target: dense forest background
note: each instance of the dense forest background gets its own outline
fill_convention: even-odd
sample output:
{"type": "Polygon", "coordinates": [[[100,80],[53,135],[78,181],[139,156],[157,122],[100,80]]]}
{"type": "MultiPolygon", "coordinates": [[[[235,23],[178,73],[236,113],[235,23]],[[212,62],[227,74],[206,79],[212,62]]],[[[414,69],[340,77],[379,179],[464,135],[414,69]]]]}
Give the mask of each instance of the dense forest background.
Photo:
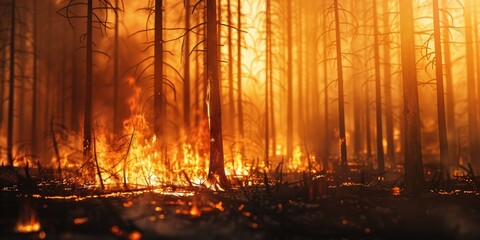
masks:
{"type": "Polygon", "coordinates": [[[459,167],[471,163],[476,171],[480,170],[478,115],[480,88],[480,5],[474,0],[397,1],[377,0],[366,1],[344,0],[333,1],[277,0],[248,1],[222,0],[213,1],[171,0],[156,1],[80,0],[63,1],[1,0],[0,5],[0,50],[1,76],[0,140],[2,165],[55,167],[59,175],[101,179],[102,183],[134,183],[151,185],[169,182],[201,181],[206,178],[211,147],[221,141],[212,137],[212,125],[219,127],[223,138],[222,159],[227,175],[248,175],[252,170],[271,171],[280,166],[291,171],[330,171],[351,165],[370,165],[381,173],[386,169],[418,173],[422,164],[443,164],[446,176],[460,172],[459,167]],[[215,107],[215,85],[221,100],[221,116],[215,107]],[[211,85],[217,73],[219,83],[211,85]]]}

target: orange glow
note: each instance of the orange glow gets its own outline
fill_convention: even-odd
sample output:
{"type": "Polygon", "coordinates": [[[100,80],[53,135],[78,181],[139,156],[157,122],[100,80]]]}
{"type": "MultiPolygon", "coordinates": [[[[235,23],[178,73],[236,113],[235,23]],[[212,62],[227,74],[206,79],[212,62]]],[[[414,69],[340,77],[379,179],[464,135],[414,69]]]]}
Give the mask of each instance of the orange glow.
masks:
{"type": "MultiPolygon", "coordinates": [[[[348,164],[354,173],[360,171],[357,166],[376,167],[377,146],[390,150],[384,164],[388,170],[403,171],[404,122],[401,51],[401,31],[414,30],[414,53],[420,103],[422,150],[434,159],[440,154],[436,96],[444,95],[451,103],[449,126],[449,138],[453,145],[450,170],[455,176],[464,174],[457,166],[471,162],[469,153],[471,131],[467,112],[471,104],[477,105],[478,97],[471,103],[467,103],[466,32],[478,33],[478,8],[461,5],[468,1],[441,1],[442,46],[450,46],[448,67],[446,53],[437,57],[433,43],[432,1],[423,0],[413,1],[414,29],[400,29],[399,1],[384,1],[373,11],[369,2],[339,0],[342,10],[339,29],[335,29],[331,2],[314,0],[302,1],[269,1],[271,8],[267,10],[267,0],[235,1],[219,0],[218,36],[208,36],[205,27],[204,0],[186,7],[178,1],[163,1],[162,58],[163,76],[154,80],[154,44],[153,1],[126,1],[119,15],[119,52],[114,52],[115,33],[111,8],[96,17],[109,17],[106,29],[94,29],[93,96],[91,107],[86,105],[84,40],[85,21],[52,17],[50,21],[59,23],[39,35],[40,44],[51,44],[38,53],[38,73],[33,74],[31,59],[12,65],[25,66],[21,73],[27,77],[38,76],[37,102],[33,104],[33,81],[22,82],[22,86],[10,84],[5,71],[1,82],[14,87],[20,97],[10,101],[6,89],[2,88],[2,116],[0,130],[0,164],[9,165],[5,148],[9,147],[13,167],[23,168],[27,165],[37,169],[51,169],[56,177],[94,188],[141,190],[147,189],[168,194],[162,186],[222,188],[207,181],[211,145],[217,140],[210,138],[209,83],[205,69],[207,52],[204,39],[218,39],[218,53],[221,115],[223,138],[223,165],[228,179],[235,184],[254,185],[260,172],[271,173],[277,169],[283,172],[336,173],[341,153],[340,144],[347,143],[348,164]],[[92,108],[92,130],[95,159],[83,159],[84,115],[87,108],[92,108]],[[444,82],[451,81],[452,87],[437,95],[434,63],[436,59],[444,59],[444,82]],[[374,107],[374,59],[380,62],[380,110],[374,107]],[[373,12],[378,13],[380,44],[379,52],[374,51],[373,12]],[[339,113],[340,76],[344,78],[344,113],[339,113]],[[156,120],[155,107],[160,94],[166,115],[156,120]],[[383,126],[377,132],[374,112],[381,112],[383,126]],[[465,23],[465,10],[474,11],[472,23],[465,23]],[[154,135],[154,122],[165,128],[165,133],[154,135]],[[377,140],[376,132],[393,134],[393,142],[389,143],[385,134],[377,140]],[[164,87],[161,94],[153,91],[156,80],[164,87]],[[11,127],[3,120],[12,115],[15,124],[11,127]],[[387,89],[391,90],[391,106],[387,106],[387,89]],[[5,108],[7,102],[13,104],[12,113],[5,108]],[[345,137],[339,138],[340,129],[345,130],[345,137]],[[343,61],[343,70],[339,68],[337,59],[343,61]],[[7,142],[7,130],[14,131],[7,142]],[[345,126],[339,127],[340,118],[345,120],[345,126]],[[387,116],[390,120],[390,129],[386,129],[387,116]],[[336,42],[343,47],[336,53],[336,42]],[[36,140],[31,133],[36,125],[36,140]],[[32,117],[34,106],[38,107],[36,115],[32,117]],[[115,61],[119,63],[118,70],[113,66],[115,61]],[[191,15],[186,25],[187,12],[191,15]],[[52,38],[60,40],[48,42],[52,38]]],[[[50,0],[40,7],[41,13],[64,7],[70,1],[50,0]]],[[[72,196],[48,196],[52,199],[72,199],[79,201],[106,195],[72,196]]],[[[84,4],[75,4],[71,13],[81,18],[84,4]]],[[[32,36],[30,19],[26,19],[28,39],[32,36]]],[[[474,50],[478,53],[478,34],[474,34],[474,50]]],[[[33,52],[30,42],[20,52],[33,52]]],[[[178,192],[182,196],[193,195],[193,192],[178,192]]],[[[479,65],[480,57],[475,56],[474,66],[479,65]]],[[[125,202],[124,207],[133,207],[133,202],[125,202]]],[[[40,24],[46,26],[46,18],[40,18],[40,24]]]]}
{"type": "Polygon", "coordinates": [[[41,227],[41,225],[39,221],[37,216],[37,212],[28,203],[24,204],[18,220],[15,228],[16,232],[23,233],[27,233],[36,232],[40,231],[41,227]]]}

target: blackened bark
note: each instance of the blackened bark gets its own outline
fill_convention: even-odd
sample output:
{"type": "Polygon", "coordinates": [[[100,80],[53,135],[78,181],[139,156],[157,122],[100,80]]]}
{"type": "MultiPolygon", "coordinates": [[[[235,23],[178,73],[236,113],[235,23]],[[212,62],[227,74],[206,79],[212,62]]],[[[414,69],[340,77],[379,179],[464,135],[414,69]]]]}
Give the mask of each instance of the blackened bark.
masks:
{"type": "Polygon", "coordinates": [[[384,11],[383,13],[384,35],[385,35],[384,42],[385,40],[383,51],[384,49],[384,88],[385,110],[385,117],[387,148],[387,157],[392,166],[394,168],[396,164],[395,157],[394,135],[393,118],[392,90],[391,77],[391,69],[390,56],[391,58],[390,49],[390,22],[389,17],[390,13],[389,6],[389,1],[383,1],[383,7],[384,11]]]}
{"type": "Polygon", "coordinates": [[[423,170],[421,142],[421,135],[419,109],[415,52],[414,29],[414,21],[412,0],[400,0],[400,17],[401,57],[403,84],[404,106],[404,134],[405,148],[404,152],[405,156],[405,189],[408,194],[419,195],[425,191],[425,182],[423,170]]]}
{"type": "Polygon", "coordinates": [[[187,31],[184,41],[184,77],[184,107],[184,117],[183,121],[185,130],[189,131],[190,127],[190,53],[189,55],[190,47],[190,35],[188,31],[190,28],[190,20],[191,16],[190,9],[190,0],[185,0],[185,28],[187,31]]]}
{"type": "Polygon", "coordinates": [[[433,15],[434,27],[435,61],[436,73],[437,107],[438,129],[439,136],[440,156],[440,161],[447,169],[446,174],[449,174],[449,166],[448,157],[449,157],[448,150],[447,131],[445,111],[444,89],[443,66],[443,62],[442,58],[443,56],[441,42],[441,31],[440,26],[439,7],[438,0],[433,0],[433,15]]]}
{"type": "Polygon", "coordinates": [[[115,0],[115,15],[114,38],[114,56],[113,79],[113,113],[114,111],[113,118],[113,127],[114,133],[121,134],[121,122],[119,116],[119,88],[120,80],[118,76],[119,70],[119,58],[120,60],[119,51],[119,4],[118,0],[115,0]]]}
{"type": "Polygon", "coordinates": [[[338,93],[338,100],[339,122],[339,136],[341,160],[342,170],[344,175],[347,168],[347,148],[346,139],[345,120],[344,97],[344,84],[343,73],[342,52],[341,41],[342,41],[340,29],[339,8],[338,0],[334,0],[335,27],[336,56],[337,64],[337,71],[338,93]]]}
{"type": "Polygon", "coordinates": [[[11,5],[11,18],[10,41],[10,58],[9,81],[9,99],[8,103],[7,130],[7,157],[9,165],[13,166],[14,161],[13,156],[13,144],[14,112],[14,108],[15,94],[14,96],[15,88],[15,22],[16,18],[15,12],[16,10],[15,5],[16,1],[12,0],[11,5]]]}
{"type": "Polygon", "coordinates": [[[92,127],[93,123],[92,108],[92,102],[93,80],[93,57],[92,59],[93,52],[92,29],[93,4],[92,0],[88,0],[87,7],[87,21],[86,52],[87,60],[86,73],[87,71],[86,80],[85,99],[84,122],[83,152],[83,160],[87,167],[87,175],[89,179],[94,179],[95,174],[93,166],[92,138],[92,127]]]}
{"type": "Polygon", "coordinates": [[[237,55],[237,97],[238,125],[238,129],[240,137],[243,142],[244,134],[244,124],[243,107],[242,74],[242,32],[241,34],[242,25],[241,0],[238,0],[237,3],[238,12],[237,19],[238,26],[237,35],[238,40],[237,43],[238,54],[237,55]]]}
{"type": "Polygon", "coordinates": [[[161,137],[164,133],[163,123],[166,122],[165,115],[165,108],[164,104],[165,98],[163,91],[163,23],[162,19],[163,11],[163,0],[155,0],[155,17],[154,21],[155,26],[154,61],[154,132],[157,138],[161,137]]]}
{"type": "Polygon", "coordinates": [[[373,19],[374,37],[374,53],[375,75],[375,85],[376,107],[376,134],[377,156],[377,165],[379,174],[384,173],[385,169],[384,160],[383,137],[382,111],[381,98],[382,98],[381,91],[380,61],[379,40],[378,38],[380,34],[378,28],[378,22],[377,5],[376,0],[373,0],[373,7],[374,15],[373,19]]]}
{"type": "Polygon", "coordinates": [[[293,57],[292,44],[293,40],[292,31],[292,27],[293,23],[292,18],[292,10],[293,6],[290,0],[287,3],[287,47],[286,45],[287,51],[287,110],[287,126],[286,140],[287,144],[286,148],[287,152],[286,156],[287,160],[291,158],[293,153],[293,68],[293,57]]]}
{"type": "Polygon", "coordinates": [[[223,142],[222,135],[221,109],[220,86],[218,63],[218,46],[216,4],[216,0],[207,0],[206,4],[207,31],[207,78],[208,82],[207,93],[209,92],[209,98],[207,98],[209,106],[210,145],[210,161],[208,175],[208,179],[210,183],[217,184],[224,189],[230,188],[230,183],[226,176],[224,166],[223,142]]]}
{"type": "Polygon", "coordinates": [[[465,30],[466,52],[467,74],[467,86],[468,90],[467,92],[468,106],[469,140],[469,149],[470,161],[475,170],[478,170],[480,168],[478,162],[480,162],[480,153],[478,150],[480,146],[479,141],[478,130],[476,90],[475,76],[474,69],[475,69],[474,62],[474,53],[473,38],[472,34],[473,32],[471,12],[472,5],[470,0],[466,0],[464,9],[465,13],[465,30]]]}

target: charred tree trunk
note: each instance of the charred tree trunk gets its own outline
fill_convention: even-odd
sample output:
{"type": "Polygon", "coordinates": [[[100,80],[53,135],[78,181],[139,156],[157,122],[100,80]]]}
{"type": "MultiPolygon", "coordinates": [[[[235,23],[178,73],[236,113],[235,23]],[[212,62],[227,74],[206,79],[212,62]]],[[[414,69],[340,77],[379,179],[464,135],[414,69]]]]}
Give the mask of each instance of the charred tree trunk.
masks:
{"type": "Polygon", "coordinates": [[[403,84],[404,106],[404,116],[405,166],[405,189],[408,194],[419,195],[423,193],[425,189],[425,182],[423,170],[421,142],[421,135],[418,98],[417,79],[415,55],[414,22],[412,0],[400,0],[400,18],[401,56],[403,84]]]}
{"type": "MultiPolygon", "coordinates": [[[[476,62],[475,66],[476,72],[477,96],[476,95],[477,106],[477,110],[480,109],[480,103],[479,99],[480,93],[480,31],[479,33],[480,28],[479,24],[477,20],[478,11],[478,0],[473,3],[470,1],[471,6],[469,11],[473,10],[473,26],[472,32],[476,35],[474,40],[475,44],[475,51],[476,62]]],[[[476,158],[472,160],[472,164],[477,172],[480,171],[480,154],[478,150],[480,146],[480,140],[478,135],[480,131],[477,126],[477,131],[475,133],[477,136],[477,144],[474,148],[476,152],[476,158]]],[[[478,119],[479,115],[477,115],[477,125],[478,127],[478,119]]]]}
{"type": "MultiPolygon", "coordinates": [[[[16,93],[14,93],[18,106],[25,106],[25,99],[26,79],[22,76],[26,76],[26,70],[24,64],[18,64],[17,69],[16,69],[20,76],[21,77],[17,77],[16,83],[17,85],[15,89],[16,93]]],[[[26,125],[25,108],[21,107],[16,109],[17,120],[16,121],[16,131],[14,128],[15,136],[17,141],[21,142],[25,141],[27,123],[26,125]]],[[[26,51],[26,28],[19,24],[17,30],[19,37],[17,40],[16,48],[20,51],[16,55],[18,63],[26,63],[26,55],[22,52],[26,51]]],[[[18,19],[19,23],[23,22],[22,12],[19,11],[16,17],[18,19]]],[[[23,8],[23,6],[17,2],[19,8],[23,8]]]]}
{"type": "Polygon", "coordinates": [[[228,29],[227,27],[228,35],[227,37],[228,45],[228,93],[229,111],[227,119],[228,127],[229,132],[233,135],[235,131],[234,117],[235,115],[234,92],[233,69],[233,60],[232,29],[232,21],[231,4],[231,0],[227,0],[227,9],[228,29]]]}
{"type": "Polygon", "coordinates": [[[37,3],[39,1],[34,1],[33,5],[33,20],[32,18],[33,26],[33,61],[32,72],[33,76],[32,83],[32,96],[31,129],[31,153],[33,157],[37,157],[37,66],[38,48],[37,25],[37,16],[38,12],[37,3]]]}
{"type": "Polygon", "coordinates": [[[293,91],[293,59],[292,44],[293,38],[292,27],[293,23],[292,16],[292,1],[287,1],[287,52],[287,110],[287,130],[286,137],[287,149],[286,159],[288,160],[292,157],[293,151],[293,91]]]}
{"type": "Polygon", "coordinates": [[[449,174],[449,170],[448,156],[449,158],[448,149],[447,130],[445,112],[444,87],[443,68],[441,38],[440,20],[439,13],[439,7],[438,0],[433,0],[433,10],[434,32],[435,55],[436,79],[437,103],[438,132],[439,134],[440,157],[440,161],[447,169],[446,174],[449,174]]]}
{"type": "Polygon", "coordinates": [[[14,108],[15,94],[14,96],[15,88],[15,25],[16,17],[15,12],[16,10],[15,5],[16,1],[12,0],[11,5],[11,18],[10,41],[10,58],[9,81],[9,98],[8,105],[7,128],[7,157],[9,165],[13,166],[14,162],[13,155],[13,144],[14,114],[14,108]]]}
{"type": "Polygon", "coordinates": [[[190,73],[190,33],[189,35],[191,13],[190,12],[190,0],[185,0],[185,28],[187,32],[185,35],[184,44],[184,56],[183,54],[184,62],[184,100],[184,112],[183,117],[184,127],[186,131],[190,131],[190,73]]]}
{"type": "Polygon", "coordinates": [[[72,82],[71,95],[72,100],[71,105],[71,125],[71,129],[75,132],[79,131],[78,116],[78,82],[78,77],[76,49],[77,44],[76,43],[76,38],[75,29],[73,29],[72,32],[72,60],[71,58],[72,64],[71,63],[72,68],[71,73],[72,82]]]}
{"type": "MultiPolygon", "coordinates": [[[[238,40],[237,41],[237,47],[238,51],[237,56],[237,99],[238,122],[238,129],[240,137],[243,142],[244,138],[244,123],[243,106],[242,73],[242,35],[241,31],[242,27],[242,23],[241,0],[238,0],[237,3],[238,12],[237,21],[238,25],[237,36],[238,40]]],[[[243,146],[242,149],[243,152],[243,146]]]]}
{"type": "Polygon", "coordinates": [[[296,63],[297,61],[297,87],[296,91],[297,95],[297,124],[296,136],[300,136],[303,135],[304,125],[304,114],[305,116],[304,108],[307,108],[304,104],[304,98],[306,98],[306,95],[303,89],[306,82],[303,77],[304,76],[303,67],[304,64],[303,59],[303,41],[302,20],[303,13],[302,12],[302,0],[296,1],[297,5],[296,9],[297,15],[295,18],[296,20],[296,42],[297,48],[296,54],[297,58],[296,63]]]}
{"type": "Polygon", "coordinates": [[[380,59],[379,42],[378,37],[380,34],[378,28],[377,0],[373,0],[373,8],[374,14],[373,18],[374,38],[374,53],[375,75],[375,84],[376,106],[376,129],[377,161],[377,165],[379,174],[383,174],[385,170],[384,158],[383,139],[382,113],[381,94],[381,87],[380,64],[380,59]]]}
{"type": "MultiPolygon", "coordinates": [[[[455,168],[458,164],[458,149],[456,126],[455,116],[454,93],[451,58],[450,47],[450,28],[448,24],[446,24],[442,32],[444,43],[445,74],[446,80],[446,116],[448,132],[447,131],[449,151],[450,166],[455,168]]],[[[446,0],[443,0],[443,6],[446,7],[446,0]]],[[[450,174],[452,174],[452,168],[450,168],[450,174]]]]}
{"type": "Polygon", "coordinates": [[[273,46],[272,31],[272,8],[271,4],[272,4],[271,0],[266,0],[269,5],[267,9],[267,36],[269,36],[268,41],[268,45],[269,63],[267,71],[269,72],[269,90],[268,88],[269,94],[269,102],[270,122],[269,127],[270,125],[270,132],[272,143],[271,142],[272,150],[272,155],[276,157],[276,147],[277,143],[276,134],[275,118],[274,103],[273,80],[273,55],[272,51],[273,46]]]}
{"type": "MultiPolygon", "coordinates": [[[[323,170],[327,170],[328,166],[328,162],[330,155],[330,143],[331,145],[330,138],[330,134],[331,132],[329,118],[329,95],[328,88],[329,84],[328,79],[328,60],[327,37],[328,36],[324,35],[323,40],[323,47],[324,45],[323,53],[323,67],[324,89],[324,120],[325,122],[323,132],[324,147],[322,159],[323,165],[323,170]]],[[[327,25],[325,22],[325,26],[327,25]]]]}
{"type": "Polygon", "coordinates": [[[356,91],[356,89],[361,89],[361,85],[362,85],[360,81],[354,78],[353,83],[353,89],[354,87],[353,96],[353,112],[354,128],[354,132],[353,136],[354,140],[354,154],[358,157],[362,156],[363,149],[362,145],[363,133],[365,128],[362,124],[362,109],[364,104],[362,104],[361,92],[360,91],[356,91]]]}
{"type": "MultiPolygon", "coordinates": [[[[202,66],[201,62],[204,62],[201,60],[205,58],[203,54],[196,54],[195,57],[195,78],[194,82],[196,87],[194,87],[195,101],[194,100],[195,112],[195,116],[194,121],[195,127],[198,127],[200,123],[200,120],[203,119],[203,115],[204,111],[201,108],[201,104],[202,102],[200,98],[201,94],[201,87],[203,81],[202,76],[206,75],[201,73],[202,66]]],[[[200,42],[202,38],[205,35],[201,32],[205,29],[203,28],[199,30],[199,34],[196,34],[196,39],[195,37],[196,42],[200,42]]],[[[196,15],[195,20],[196,24],[200,23],[202,20],[201,13],[204,11],[201,11],[197,14],[196,15]]],[[[207,92],[205,90],[206,86],[204,84],[203,88],[203,92],[207,92]]]]}
{"type": "Polygon", "coordinates": [[[338,0],[334,0],[335,27],[336,56],[337,64],[337,71],[338,91],[338,95],[339,127],[339,136],[340,148],[342,171],[342,175],[345,175],[348,169],[347,162],[347,146],[346,141],[345,120],[344,97],[344,84],[343,73],[342,52],[341,41],[342,41],[340,29],[339,8],[338,0]]]}
{"type": "Polygon", "coordinates": [[[269,127],[270,129],[269,123],[270,119],[269,118],[269,101],[270,96],[269,91],[271,76],[271,67],[270,69],[271,63],[271,36],[270,32],[271,28],[271,0],[266,0],[266,47],[265,54],[266,52],[265,69],[266,67],[265,76],[265,151],[265,167],[269,168],[269,148],[270,138],[269,127]]]}
{"type": "Polygon", "coordinates": [[[218,184],[221,188],[226,189],[230,188],[230,183],[226,176],[224,166],[223,142],[222,135],[221,108],[220,85],[218,62],[218,45],[216,4],[216,0],[207,0],[206,4],[207,32],[207,63],[207,78],[208,82],[207,93],[207,100],[209,111],[210,143],[210,161],[208,175],[209,182],[213,184],[218,184]]]}
{"type": "Polygon", "coordinates": [[[87,167],[88,175],[90,179],[94,179],[95,173],[93,166],[92,138],[92,127],[93,123],[92,106],[93,77],[93,57],[92,59],[93,52],[92,29],[93,4],[92,0],[88,0],[87,9],[87,24],[86,47],[86,54],[87,58],[86,63],[86,80],[85,99],[84,122],[83,152],[83,160],[87,167]]]}
{"type": "Polygon", "coordinates": [[[468,106],[469,140],[469,149],[470,161],[476,171],[479,167],[480,157],[480,153],[478,150],[480,146],[479,141],[478,131],[477,112],[477,105],[475,76],[474,69],[475,69],[474,62],[474,53],[473,38],[472,34],[473,32],[471,12],[472,5],[470,0],[466,0],[464,5],[465,17],[465,37],[466,43],[467,83],[468,93],[467,91],[468,106]]]}
{"type": "Polygon", "coordinates": [[[365,84],[365,125],[364,123],[365,131],[365,138],[366,158],[366,159],[369,164],[372,157],[372,141],[371,130],[371,126],[370,97],[370,85],[369,81],[366,81],[365,84]]]}
{"type": "Polygon", "coordinates": [[[384,88],[385,110],[386,139],[387,143],[387,157],[393,168],[396,164],[395,159],[394,132],[393,123],[393,117],[392,90],[391,92],[392,85],[391,80],[390,47],[390,23],[389,16],[390,12],[389,7],[389,1],[383,1],[383,10],[384,8],[383,19],[385,40],[383,51],[384,49],[384,88]]]}
{"type": "Polygon", "coordinates": [[[4,102],[3,100],[5,96],[5,84],[6,80],[7,64],[7,57],[8,53],[6,48],[5,48],[1,51],[3,52],[2,57],[2,62],[1,60],[2,66],[2,71],[0,77],[0,127],[2,127],[3,129],[4,123],[4,102]]]}
{"type": "Polygon", "coordinates": [[[163,11],[163,0],[155,0],[155,26],[154,61],[154,132],[157,137],[158,138],[162,136],[164,132],[163,123],[166,121],[165,116],[165,108],[164,104],[165,98],[163,91],[163,17],[162,19],[163,11]]]}
{"type": "Polygon", "coordinates": [[[118,0],[115,0],[115,15],[114,38],[114,55],[113,78],[113,127],[114,133],[121,134],[121,123],[119,117],[119,88],[120,80],[118,75],[119,71],[119,61],[120,57],[119,52],[119,4],[118,0]]]}

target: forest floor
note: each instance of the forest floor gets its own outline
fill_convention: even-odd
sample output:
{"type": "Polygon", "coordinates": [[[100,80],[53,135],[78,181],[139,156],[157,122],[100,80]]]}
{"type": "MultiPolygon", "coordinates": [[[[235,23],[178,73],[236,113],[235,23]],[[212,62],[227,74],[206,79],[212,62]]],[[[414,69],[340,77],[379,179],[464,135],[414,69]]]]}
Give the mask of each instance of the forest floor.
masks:
{"type": "Polygon", "coordinates": [[[283,176],[281,185],[274,176],[265,177],[257,183],[246,182],[228,191],[212,191],[202,187],[140,189],[132,190],[101,190],[64,181],[38,180],[29,185],[21,182],[12,182],[4,169],[0,169],[0,239],[79,239],[156,239],[480,239],[480,194],[475,189],[472,178],[460,177],[446,181],[428,181],[428,192],[419,198],[406,196],[396,187],[398,174],[388,172],[383,178],[362,176],[340,184],[330,176],[313,178],[302,173],[283,176]],[[30,233],[18,233],[15,229],[21,221],[25,223],[39,221],[41,228],[30,233]],[[268,187],[261,182],[269,182],[268,187]]]}

